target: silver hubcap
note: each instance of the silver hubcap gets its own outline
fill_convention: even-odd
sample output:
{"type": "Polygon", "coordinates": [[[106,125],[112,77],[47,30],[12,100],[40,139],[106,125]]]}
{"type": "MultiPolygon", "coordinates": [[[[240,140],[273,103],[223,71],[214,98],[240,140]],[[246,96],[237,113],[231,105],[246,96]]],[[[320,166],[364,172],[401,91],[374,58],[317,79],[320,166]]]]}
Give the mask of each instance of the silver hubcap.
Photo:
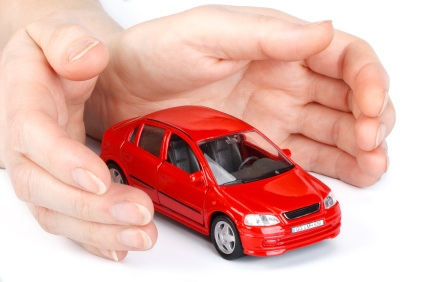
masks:
{"type": "Polygon", "coordinates": [[[112,181],[116,183],[124,184],[123,178],[119,171],[117,169],[111,168],[109,169],[112,181]]]}
{"type": "Polygon", "coordinates": [[[226,254],[230,254],[234,251],[235,247],[235,236],[234,232],[232,228],[227,222],[223,221],[219,221],[216,225],[214,231],[215,240],[217,244],[217,245],[222,252],[226,254]]]}

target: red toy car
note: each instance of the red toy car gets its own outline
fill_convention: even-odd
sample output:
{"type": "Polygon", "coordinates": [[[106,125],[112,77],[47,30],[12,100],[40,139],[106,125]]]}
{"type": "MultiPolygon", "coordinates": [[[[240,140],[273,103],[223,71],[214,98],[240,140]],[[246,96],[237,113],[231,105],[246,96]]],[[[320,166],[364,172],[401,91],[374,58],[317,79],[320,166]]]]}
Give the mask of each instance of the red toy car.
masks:
{"type": "Polygon", "coordinates": [[[107,130],[104,135],[100,155],[109,167],[113,181],[133,186],[146,192],[152,199],[156,210],[210,237],[218,253],[225,259],[235,259],[244,255],[263,256],[279,255],[289,250],[301,247],[327,239],[336,237],[340,233],[341,217],[340,206],[327,186],[304,170],[290,159],[290,150],[281,150],[260,132],[248,124],[232,116],[209,108],[197,106],[181,106],[162,110],[118,123],[107,130]]]}

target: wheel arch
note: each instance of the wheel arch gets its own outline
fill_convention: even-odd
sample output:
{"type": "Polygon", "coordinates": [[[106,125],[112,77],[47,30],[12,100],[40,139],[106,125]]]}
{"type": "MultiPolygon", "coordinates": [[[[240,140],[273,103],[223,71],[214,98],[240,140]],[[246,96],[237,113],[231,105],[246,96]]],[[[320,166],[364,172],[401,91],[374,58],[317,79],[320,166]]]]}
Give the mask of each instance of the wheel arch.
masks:
{"type": "Polygon", "coordinates": [[[234,217],[233,213],[229,212],[225,212],[220,210],[215,210],[217,211],[212,212],[206,224],[206,225],[208,228],[208,235],[211,235],[211,230],[214,219],[221,215],[226,216],[232,220],[239,232],[239,221],[234,217]]]}
{"type": "Polygon", "coordinates": [[[109,166],[113,164],[117,166],[121,171],[126,179],[127,184],[128,183],[130,179],[128,174],[127,174],[126,170],[122,164],[118,161],[112,158],[105,161],[105,163],[109,170],[109,166]]]}
{"type": "MultiPolygon", "coordinates": [[[[216,211],[218,212],[214,212],[210,218],[209,229],[209,236],[216,250],[220,255],[222,257],[227,260],[233,260],[241,257],[245,255],[244,251],[244,247],[242,243],[240,232],[237,222],[228,214],[224,212],[216,211]],[[230,237],[235,239],[233,240],[231,238],[229,242],[224,234],[219,231],[217,234],[215,230],[216,226],[226,225],[227,224],[230,228],[231,232],[226,234],[232,234],[236,235],[230,237]],[[233,247],[231,246],[233,242],[233,247]],[[226,252],[230,250],[230,252],[226,252]]],[[[220,229],[223,230],[228,230],[226,229],[220,229]]]]}

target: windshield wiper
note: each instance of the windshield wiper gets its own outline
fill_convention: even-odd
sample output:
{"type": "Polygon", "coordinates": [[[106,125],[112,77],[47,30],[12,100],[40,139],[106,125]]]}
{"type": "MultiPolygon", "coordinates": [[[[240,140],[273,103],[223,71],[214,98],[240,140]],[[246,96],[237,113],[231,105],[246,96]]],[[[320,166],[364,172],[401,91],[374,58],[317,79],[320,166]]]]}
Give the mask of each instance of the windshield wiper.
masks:
{"type": "Polygon", "coordinates": [[[234,180],[220,184],[223,185],[229,185],[242,184],[246,183],[246,179],[238,179],[234,180]]]}
{"type": "Polygon", "coordinates": [[[290,165],[286,167],[279,169],[274,170],[274,174],[277,175],[288,171],[294,168],[296,166],[292,164],[293,165],[290,165]]]}

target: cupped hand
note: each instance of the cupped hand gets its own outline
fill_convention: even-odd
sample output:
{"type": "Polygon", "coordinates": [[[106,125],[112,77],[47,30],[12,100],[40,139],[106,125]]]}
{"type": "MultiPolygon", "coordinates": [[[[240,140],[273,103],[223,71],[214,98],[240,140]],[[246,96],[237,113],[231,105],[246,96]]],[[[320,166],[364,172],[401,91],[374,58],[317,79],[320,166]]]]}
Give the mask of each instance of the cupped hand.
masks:
{"type": "Polygon", "coordinates": [[[124,258],[129,250],[143,250],[150,249],[156,241],[157,233],[155,226],[152,222],[153,210],[152,202],[146,194],[139,190],[116,184],[111,182],[108,169],[99,157],[84,144],[85,132],[83,120],[84,104],[91,94],[99,74],[107,65],[109,57],[108,52],[104,45],[73,19],[65,15],[58,15],[29,25],[17,33],[3,50],[0,65],[0,127],[4,135],[0,140],[0,164],[6,167],[16,193],[19,198],[28,204],[31,211],[42,227],[49,232],[67,237],[75,241],[94,254],[111,259],[120,260],[124,258]]]}
{"type": "Polygon", "coordinates": [[[310,23],[276,10],[263,8],[222,6],[202,6],[177,14],[139,24],[127,30],[109,42],[111,57],[110,64],[100,77],[94,92],[86,105],[86,124],[88,133],[100,139],[107,127],[121,120],[167,107],[184,104],[206,105],[237,116],[257,127],[280,146],[291,149],[295,160],[307,170],[337,178],[356,186],[369,186],[376,182],[385,172],[388,166],[387,149],[385,140],[395,124],[395,110],[388,95],[389,79],[385,70],[371,46],[359,38],[334,29],[330,21],[310,23]]]}

